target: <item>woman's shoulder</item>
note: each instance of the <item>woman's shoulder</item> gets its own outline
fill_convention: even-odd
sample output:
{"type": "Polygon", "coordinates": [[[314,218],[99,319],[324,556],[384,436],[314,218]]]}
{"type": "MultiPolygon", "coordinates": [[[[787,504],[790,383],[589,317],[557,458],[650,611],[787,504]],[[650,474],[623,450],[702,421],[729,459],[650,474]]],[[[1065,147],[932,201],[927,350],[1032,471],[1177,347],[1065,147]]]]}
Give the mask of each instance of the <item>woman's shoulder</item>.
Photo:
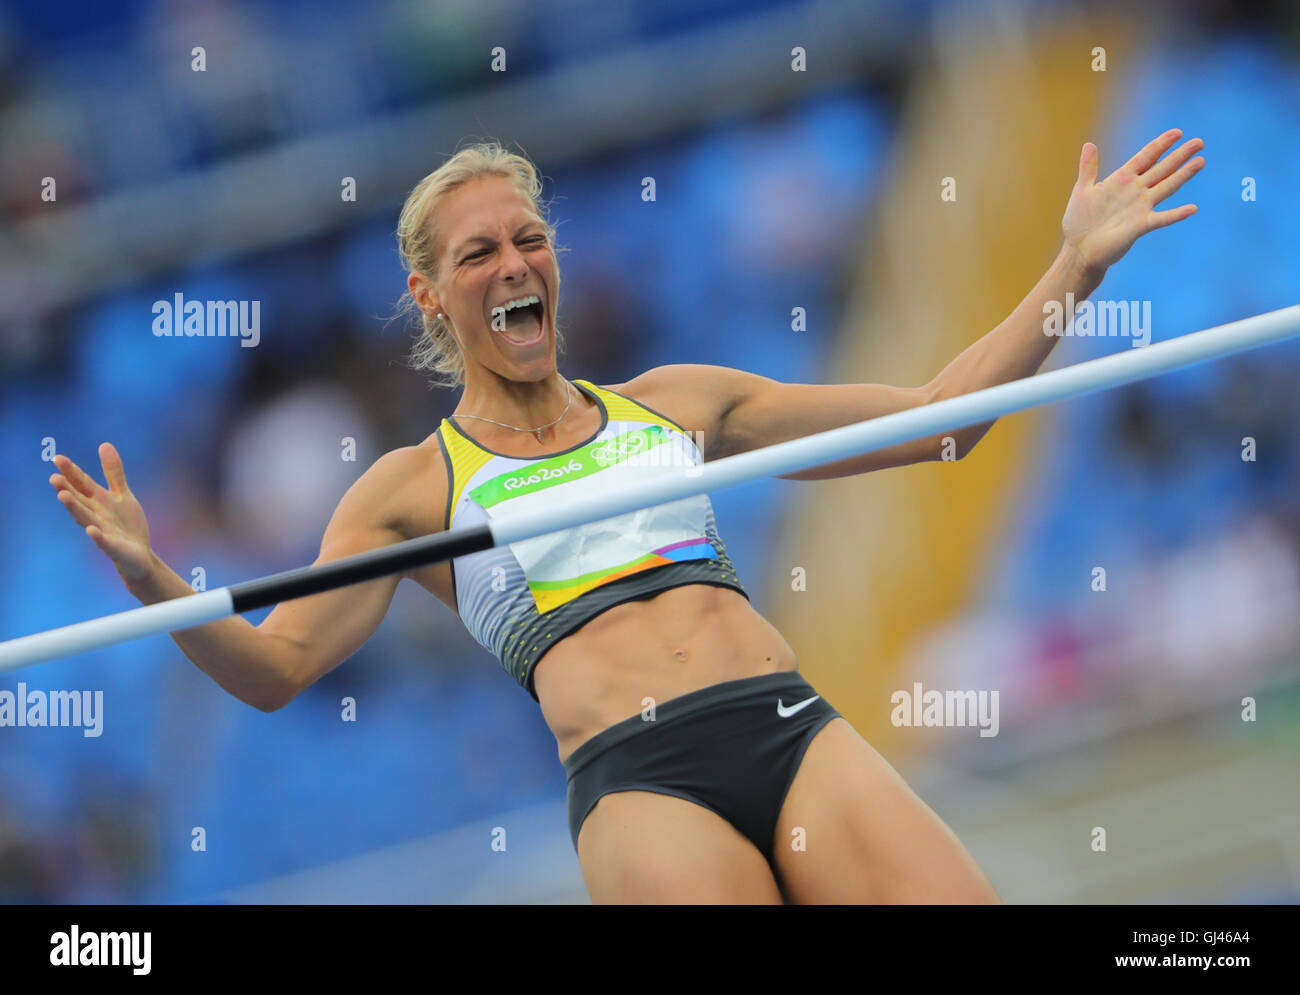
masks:
{"type": "Polygon", "coordinates": [[[411,536],[425,535],[443,529],[445,525],[443,513],[448,486],[448,476],[444,458],[435,432],[419,443],[389,451],[375,461],[357,482],[375,504],[375,512],[404,534],[411,536]]]}
{"type": "Polygon", "coordinates": [[[669,364],[655,367],[624,383],[602,388],[615,392],[672,421],[690,432],[711,435],[728,406],[734,391],[734,376],[749,376],[730,368],[701,364],[669,364]]]}

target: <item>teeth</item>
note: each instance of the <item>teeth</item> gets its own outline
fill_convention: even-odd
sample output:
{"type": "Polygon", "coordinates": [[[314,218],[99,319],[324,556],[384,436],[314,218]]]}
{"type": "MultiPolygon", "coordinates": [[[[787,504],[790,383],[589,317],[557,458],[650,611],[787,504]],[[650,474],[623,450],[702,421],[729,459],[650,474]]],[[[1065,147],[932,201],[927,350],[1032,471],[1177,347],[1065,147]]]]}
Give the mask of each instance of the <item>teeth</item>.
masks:
{"type": "Polygon", "coordinates": [[[499,310],[508,314],[511,310],[533,304],[540,304],[540,298],[535,295],[531,295],[510,300],[499,306],[499,310]]]}

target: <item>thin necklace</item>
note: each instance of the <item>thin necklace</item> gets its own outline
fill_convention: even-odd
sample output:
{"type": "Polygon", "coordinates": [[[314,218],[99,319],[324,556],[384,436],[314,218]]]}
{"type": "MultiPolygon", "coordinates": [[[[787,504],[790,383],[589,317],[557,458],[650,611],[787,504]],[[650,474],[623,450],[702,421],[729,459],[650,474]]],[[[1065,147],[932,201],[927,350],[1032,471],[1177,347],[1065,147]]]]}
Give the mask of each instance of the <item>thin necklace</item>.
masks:
{"type": "Polygon", "coordinates": [[[542,431],[558,423],[566,415],[572,404],[573,394],[570,383],[565,380],[569,400],[560,416],[553,421],[537,428],[519,428],[485,417],[460,414],[460,418],[469,418],[487,421],[497,425],[517,431],[534,433],[539,443],[543,443],[542,431]]]}

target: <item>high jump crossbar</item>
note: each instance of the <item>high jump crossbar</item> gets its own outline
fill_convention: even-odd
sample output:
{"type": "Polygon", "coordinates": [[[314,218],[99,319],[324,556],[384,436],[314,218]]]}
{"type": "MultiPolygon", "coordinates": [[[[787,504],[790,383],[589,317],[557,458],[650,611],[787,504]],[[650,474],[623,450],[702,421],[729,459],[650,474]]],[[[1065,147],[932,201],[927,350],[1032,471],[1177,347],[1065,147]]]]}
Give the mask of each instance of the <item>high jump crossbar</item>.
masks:
{"type": "Polygon", "coordinates": [[[633,484],[616,493],[603,493],[406,541],[323,564],[296,569],[0,642],[0,672],[160,633],[176,631],[293,599],[347,586],[769,476],[792,473],[941,432],[978,424],[1029,408],[1120,386],[1300,335],[1300,304],[1288,307],[918,407],[716,460],[633,484]]]}

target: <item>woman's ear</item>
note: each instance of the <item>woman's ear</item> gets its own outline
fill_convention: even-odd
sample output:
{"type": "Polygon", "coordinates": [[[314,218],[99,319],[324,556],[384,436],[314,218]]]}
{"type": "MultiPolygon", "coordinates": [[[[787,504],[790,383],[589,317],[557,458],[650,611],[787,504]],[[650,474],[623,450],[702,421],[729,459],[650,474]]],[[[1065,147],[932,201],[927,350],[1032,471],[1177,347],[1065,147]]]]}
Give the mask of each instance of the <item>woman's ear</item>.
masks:
{"type": "Polygon", "coordinates": [[[440,309],[440,302],[432,295],[432,288],[427,277],[417,272],[413,272],[408,275],[408,288],[414,301],[420,310],[431,317],[435,315],[440,309]]]}

